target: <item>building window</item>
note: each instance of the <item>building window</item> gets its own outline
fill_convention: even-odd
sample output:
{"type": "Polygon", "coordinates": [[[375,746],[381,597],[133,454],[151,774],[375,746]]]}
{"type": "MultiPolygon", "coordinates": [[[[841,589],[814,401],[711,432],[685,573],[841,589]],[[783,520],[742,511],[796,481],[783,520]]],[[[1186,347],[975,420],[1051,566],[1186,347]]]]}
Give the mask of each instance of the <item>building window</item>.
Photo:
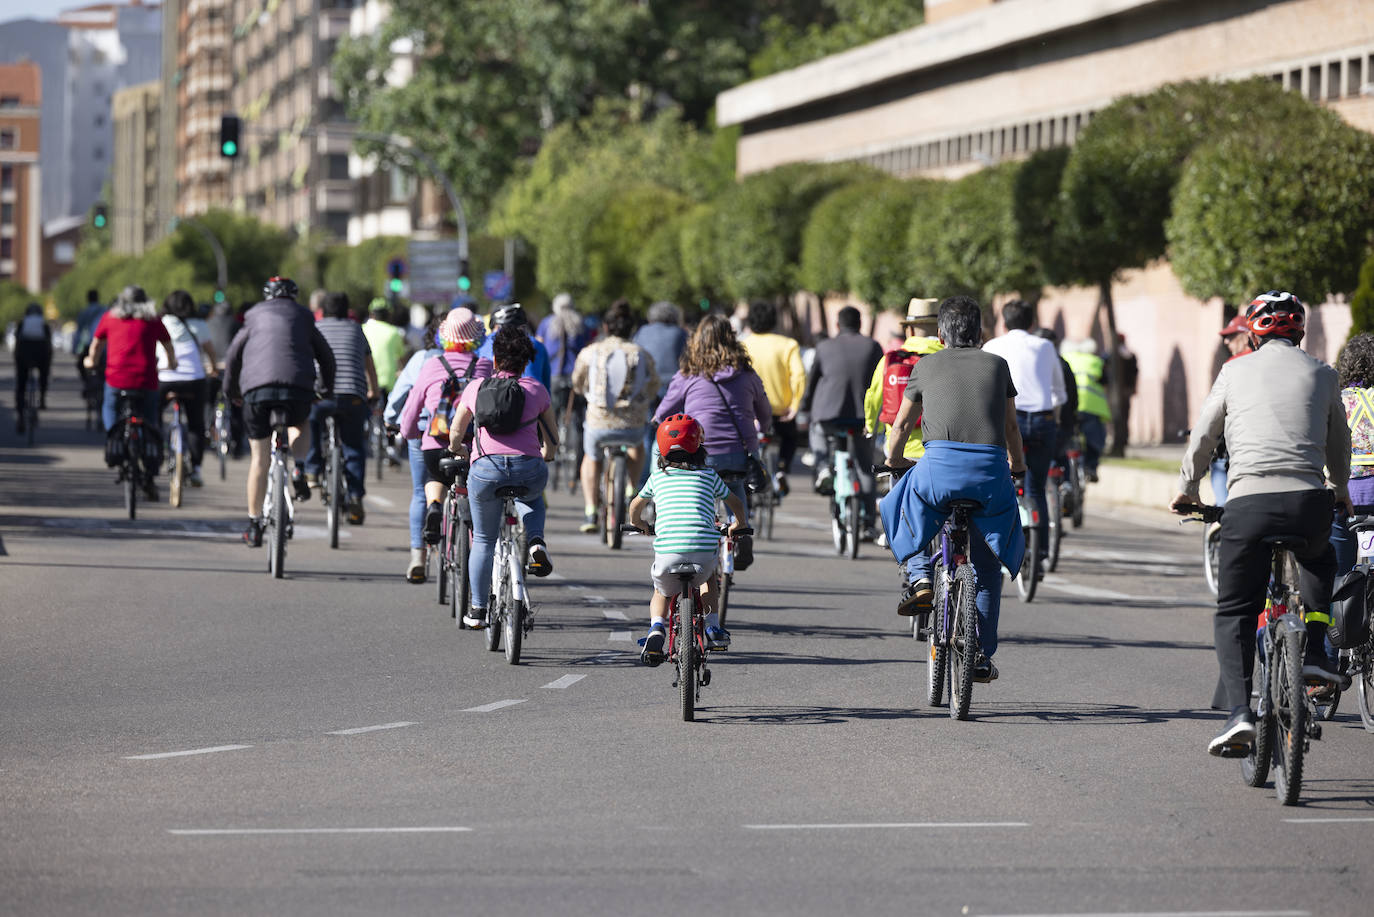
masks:
{"type": "Polygon", "coordinates": [[[1360,94],[1362,85],[1362,61],[1359,57],[1347,61],[1347,76],[1346,91],[1347,95],[1354,96],[1360,94]]]}
{"type": "Polygon", "coordinates": [[[8,226],[14,223],[14,205],[9,202],[0,203],[0,225],[8,226]]]}
{"type": "Polygon", "coordinates": [[[10,260],[13,255],[13,241],[11,237],[0,238],[0,260],[10,260]]]}
{"type": "Polygon", "coordinates": [[[11,108],[20,106],[20,97],[7,95],[5,96],[0,96],[0,108],[11,108]]]}
{"type": "Polygon", "coordinates": [[[1340,69],[1341,65],[1339,61],[1328,64],[1327,72],[1326,95],[1326,99],[1335,99],[1339,97],[1341,93],[1340,69]]]}
{"type": "Polygon", "coordinates": [[[1308,76],[1307,95],[1308,99],[1315,102],[1320,100],[1322,96],[1321,89],[1321,85],[1322,69],[1320,65],[1313,65],[1308,68],[1308,76]]]}
{"type": "Polygon", "coordinates": [[[0,149],[16,149],[18,140],[17,131],[15,128],[0,128],[0,149]]]}
{"type": "Polygon", "coordinates": [[[9,165],[0,166],[0,191],[8,191],[13,190],[14,184],[14,177],[13,166],[9,165]]]}

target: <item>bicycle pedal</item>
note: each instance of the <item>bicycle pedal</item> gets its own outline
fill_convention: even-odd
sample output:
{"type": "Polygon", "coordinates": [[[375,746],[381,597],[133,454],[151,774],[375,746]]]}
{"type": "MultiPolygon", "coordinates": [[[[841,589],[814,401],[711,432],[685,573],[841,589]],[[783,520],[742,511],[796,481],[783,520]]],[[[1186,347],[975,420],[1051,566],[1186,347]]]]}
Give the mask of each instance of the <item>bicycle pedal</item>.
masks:
{"type": "Polygon", "coordinates": [[[1308,737],[1312,740],[1321,740],[1322,736],[1322,729],[1319,723],[1309,721],[1308,726],[1308,737]]]}
{"type": "Polygon", "coordinates": [[[711,671],[707,668],[703,667],[700,676],[700,686],[709,686],[711,679],[711,671]]]}
{"type": "Polygon", "coordinates": [[[1217,752],[1217,757],[1228,758],[1244,758],[1249,756],[1253,750],[1253,745],[1249,743],[1229,743],[1221,746],[1217,752]]]}

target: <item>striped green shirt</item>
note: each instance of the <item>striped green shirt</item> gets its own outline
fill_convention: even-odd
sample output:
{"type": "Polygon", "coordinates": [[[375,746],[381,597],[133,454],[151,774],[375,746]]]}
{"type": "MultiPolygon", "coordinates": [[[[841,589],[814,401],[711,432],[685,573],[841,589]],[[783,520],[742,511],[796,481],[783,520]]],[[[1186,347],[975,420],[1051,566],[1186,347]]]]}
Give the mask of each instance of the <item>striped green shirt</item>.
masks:
{"type": "Polygon", "coordinates": [[[667,468],[654,471],[638,495],[655,503],[655,552],[661,554],[712,551],[718,548],[720,536],[715,528],[716,513],[715,500],[726,498],[730,492],[718,474],[711,468],[693,469],[667,468]]]}

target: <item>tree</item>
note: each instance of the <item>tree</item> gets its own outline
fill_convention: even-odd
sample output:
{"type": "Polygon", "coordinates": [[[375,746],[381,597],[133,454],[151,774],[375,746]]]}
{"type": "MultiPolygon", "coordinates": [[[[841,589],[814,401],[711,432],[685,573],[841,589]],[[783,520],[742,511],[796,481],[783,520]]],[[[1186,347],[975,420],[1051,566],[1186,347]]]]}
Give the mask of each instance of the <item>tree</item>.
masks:
{"type": "Polygon", "coordinates": [[[21,317],[30,302],[36,301],[37,297],[21,284],[10,280],[0,280],[0,327],[5,327],[9,322],[16,321],[21,317]]]}
{"type": "Polygon", "coordinates": [[[881,178],[870,181],[861,181],[832,191],[819,201],[810,213],[803,231],[798,277],[801,288],[818,293],[844,292],[850,289],[846,251],[850,239],[853,235],[858,215],[870,201],[882,195],[891,183],[891,179],[881,178]]]}
{"type": "Polygon", "coordinates": [[[1351,300],[1352,322],[1351,334],[1374,332],[1374,251],[1372,251],[1359,270],[1359,283],[1351,300]]]}
{"type": "Polygon", "coordinates": [[[1187,293],[1203,299],[1218,296],[1230,303],[1241,303],[1268,289],[1289,289],[1307,302],[1320,302],[1330,293],[1349,293],[1356,284],[1354,266],[1368,250],[1374,228],[1374,136],[1345,124],[1333,113],[1323,112],[1316,126],[1294,131],[1287,123],[1255,125],[1244,133],[1228,134],[1200,148],[1188,161],[1174,196],[1174,211],[1167,225],[1172,266],[1187,293]]]}
{"type": "Polygon", "coordinates": [[[1063,174],[1070,152],[1069,147],[1057,147],[1037,151],[1024,161],[1017,172],[1012,191],[1012,216],[1014,221],[1017,245],[1025,252],[1043,283],[1064,283],[1063,275],[1056,275],[1071,258],[1061,247],[1070,244],[1062,227],[1064,203],[1060,193],[1063,174]]]}
{"type": "Polygon", "coordinates": [[[384,295],[389,281],[386,266],[392,258],[405,257],[407,242],[403,237],[382,236],[365,241],[356,246],[336,246],[329,250],[323,276],[324,288],[332,291],[345,293],[349,298],[351,307],[364,312],[373,297],[384,295]]]}
{"type": "Polygon", "coordinates": [[[679,234],[680,254],[684,278],[690,290],[701,300],[707,303],[721,299],[723,286],[715,245],[716,206],[708,203],[698,205],[683,216],[679,234]]]}
{"type": "Polygon", "coordinates": [[[756,78],[796,67],[814,60],[920,25],[924,20],[923,3],[906,0],[822,0],[814,17],[801,24],[779,16],[772,17],[763,25],[768,42],[750,62],[750,73],[756,78]]]}
{"type": "Polygon", "coordinates": [[[636,267],[639,285],[645,297],[651,301],[664,300],[679,304],[688,302],[693,296],[682,262],[681,247],[681,233],[687,217],[683,213],[654,230],[644,243],[637,258],[636,267]]]}
{"type": "Polygon", "coordinates": [[[923,291],[912,272],[913,253],[907,230],[918,207],[928,206],[930,198],[938,184],[921,178],[892,183],[881,196],[871,198],[858,214],[846,252],[847,270],[850,292],[874,307],[893,308],[904,306],[913,295],[923,291]]]}

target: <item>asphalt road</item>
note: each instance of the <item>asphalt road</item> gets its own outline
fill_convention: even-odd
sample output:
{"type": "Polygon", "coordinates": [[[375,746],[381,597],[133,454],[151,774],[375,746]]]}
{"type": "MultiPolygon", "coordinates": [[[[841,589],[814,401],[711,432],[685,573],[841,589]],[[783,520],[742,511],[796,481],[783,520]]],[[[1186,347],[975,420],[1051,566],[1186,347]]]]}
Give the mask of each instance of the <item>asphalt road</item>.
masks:
{"type": "Polygon", "coordinates": [[[923,651],[894,613],[896,565],[872,545],[854,562],[832,555],[820,497],[799,493],[785,503],[774,543],[759,542],[757,565],[740,577],[732,612],[733,649],[715,662],[697,723],[680,722],[669,669],[636,664],[648,596],[649,544],[633,538],[616,554],[576,532],[581,500],[554,496],[549,531],[557,577],[532,583],[538,623],[516,668],[453,624],[428,587],[405,584],[407,475],[369,482],[368,519],[330,551],[318,501],[303,506],[282,582],[267,577],[265,553],[241,545],[243,465],[189,495],[180,510],[157,504],[129,523],[94,434],[85,433],[69,365],[62,360],[36,448],[21,447],[13,433],[12,363],[0,361],[0,914],[620,914],[654,912],[719,915],[1188,913],[1366,915],[1374,911],[1374,746],[1349,699],[1310,754],[1301,807],[1281,808],[1271,791],[1244,787],[1237,766],[1204,753],[1221,717],[1208,708],[1215,677],[1208,598],[1197,561],[1199,533],[1158,516],[1129,516],[1090,504],[1088,524],[1065,541],[1065,559],[1032,605],[1004,602],[998,683],[975,686],[972,719],[963,723],[925,705],[923,651]]]}

